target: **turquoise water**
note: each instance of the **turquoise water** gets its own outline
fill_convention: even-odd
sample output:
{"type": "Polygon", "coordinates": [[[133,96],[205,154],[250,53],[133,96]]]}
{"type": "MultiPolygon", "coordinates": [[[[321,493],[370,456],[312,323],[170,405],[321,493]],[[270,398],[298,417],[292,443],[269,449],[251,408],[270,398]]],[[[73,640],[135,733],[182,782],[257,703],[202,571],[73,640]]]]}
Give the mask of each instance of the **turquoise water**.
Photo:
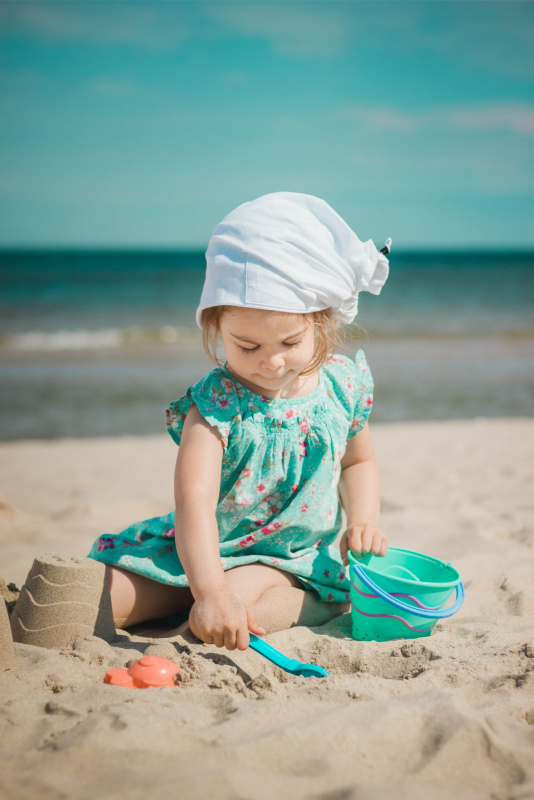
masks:
{"type": "MultiPolygon", "coordinates": [[[[122,330],[133,328],[153,330],[165,325],[194,327],[194,313],[202,287],[205,261],[203,252],[70,252],[0,253],[0,331],[3,335],[30,332],[122,330]]],[[[374,336],[449,333],[472,334],[522,330],[533,326],[532,313],[534,306],[534,253],[405,253],[392,255],[390,277],[378,299],[366,294],[361,295],[359,321],[371,329],[374,336]]]]}
{"type": "MultiPolygon", "coordinates": [[[[2,252],[0,256],[0,439],[161,432],[162,409],[210,367],[201,352],[194,314],[203,283],[204,252],[2,252]]],[[[358,339],[368,355],[377,383],[374,421],[532,415],[534,393],[534,253],[392,253],[390,277],[380,296],[361,295],[358,339]]]]}

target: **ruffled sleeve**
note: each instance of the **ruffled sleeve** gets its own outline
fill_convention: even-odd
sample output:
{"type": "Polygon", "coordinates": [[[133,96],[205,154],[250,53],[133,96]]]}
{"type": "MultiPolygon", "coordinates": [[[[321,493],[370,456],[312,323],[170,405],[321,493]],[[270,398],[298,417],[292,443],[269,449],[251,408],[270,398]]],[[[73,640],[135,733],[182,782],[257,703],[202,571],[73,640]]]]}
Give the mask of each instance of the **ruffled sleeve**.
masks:
{"type": "Polygon", "coordinates": [[[235,384],[221,369],[215,369],[194,386],[189,388],[186,393],[179,399],[170,403],[166,411],[166,427],[173,440],[180,445],[185,418],[193,403],[207,422],[218,430],[224,447],[228,446],[228,438],[232,425],[241,420],[240,404],[235,384]]]}
{"type": "Polygon", "coordinates": [[[363,351],[359,349],[353,361],[343,355],[335,355],[330,358],[326,365],[327,374],[330,381],[332,395],[342,409],[348,424],[348,439],[352,438],[365,426],[372,408],[373,400],[373,379],[363,351]]]}

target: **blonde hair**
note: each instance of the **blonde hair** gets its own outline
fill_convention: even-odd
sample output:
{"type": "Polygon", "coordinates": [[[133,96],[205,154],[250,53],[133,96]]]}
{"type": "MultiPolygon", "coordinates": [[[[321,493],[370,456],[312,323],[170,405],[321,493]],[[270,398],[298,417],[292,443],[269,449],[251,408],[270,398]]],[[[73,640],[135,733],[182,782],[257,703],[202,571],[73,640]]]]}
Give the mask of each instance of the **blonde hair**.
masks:
{"type": "MultiPolygon", "coordinates": [[[[331,308],[299,315],[314,326],[315,342],[315,349],[311,363],[299,374],[304,375],[310,375],[318,371],[339,345],[343,344],[341,332],[341,326],[334,310],[331,308]]],[[[217,347],[220,330],[220,322],[224,314],[231,307],[222,305],[204,309],[201,313],[201,321],[203,344],[208,357],[220,367],[221,363],[217,355],[217,347]]]]}

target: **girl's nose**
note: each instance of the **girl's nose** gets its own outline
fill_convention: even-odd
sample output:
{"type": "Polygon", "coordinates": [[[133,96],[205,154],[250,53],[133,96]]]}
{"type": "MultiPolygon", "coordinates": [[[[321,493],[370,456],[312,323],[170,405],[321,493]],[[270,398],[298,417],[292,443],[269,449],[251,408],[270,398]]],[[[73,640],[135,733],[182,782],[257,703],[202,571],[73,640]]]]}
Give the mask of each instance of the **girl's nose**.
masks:
{"type": "Polygon", "coordinates": [[[282,353],[272,353],[265,356],[264,361],[264,365],[266,369],[274,371],[279,369],[283,367],[284,361],[282,353]]]}

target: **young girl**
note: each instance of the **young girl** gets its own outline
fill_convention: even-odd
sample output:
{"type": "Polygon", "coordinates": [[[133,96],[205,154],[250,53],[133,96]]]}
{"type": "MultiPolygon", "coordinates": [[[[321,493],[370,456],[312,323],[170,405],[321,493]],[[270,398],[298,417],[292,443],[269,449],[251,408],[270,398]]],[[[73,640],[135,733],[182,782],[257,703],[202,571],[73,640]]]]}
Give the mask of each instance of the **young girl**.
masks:
{"type": "Polygon", "coordinates": [[[362,242],[326,202],[312,196],[280,191],[239,206],[216,227],[209,242],[205,283],[197,315],[208,353],[215,359],[216,340],[222,340],[226,360],[167,408],[167,430],[179,446],[175,474],[175,513],[134,524],[117,536],[100,536],[89,555],[107,564],[114,619],[119,628],[190,609],[189,624],[193,633],[204,642],[231,649],[249,647],[249,630],[259,635],[297,623],[319,625],[348,610],[347,550],[385,555],[388,541],[378,527],[379,479],[367,420],[372,406],[372,377],[361,349],[354,361],[338,355],[329,357],[338,325],[354,320],[360,290],[378,294],[388,275],[387,246],[379,252],[371,241],[362,242]],[[342,525],[340,498],[348,521],[338,548],[333,545],[342,525]]]}

